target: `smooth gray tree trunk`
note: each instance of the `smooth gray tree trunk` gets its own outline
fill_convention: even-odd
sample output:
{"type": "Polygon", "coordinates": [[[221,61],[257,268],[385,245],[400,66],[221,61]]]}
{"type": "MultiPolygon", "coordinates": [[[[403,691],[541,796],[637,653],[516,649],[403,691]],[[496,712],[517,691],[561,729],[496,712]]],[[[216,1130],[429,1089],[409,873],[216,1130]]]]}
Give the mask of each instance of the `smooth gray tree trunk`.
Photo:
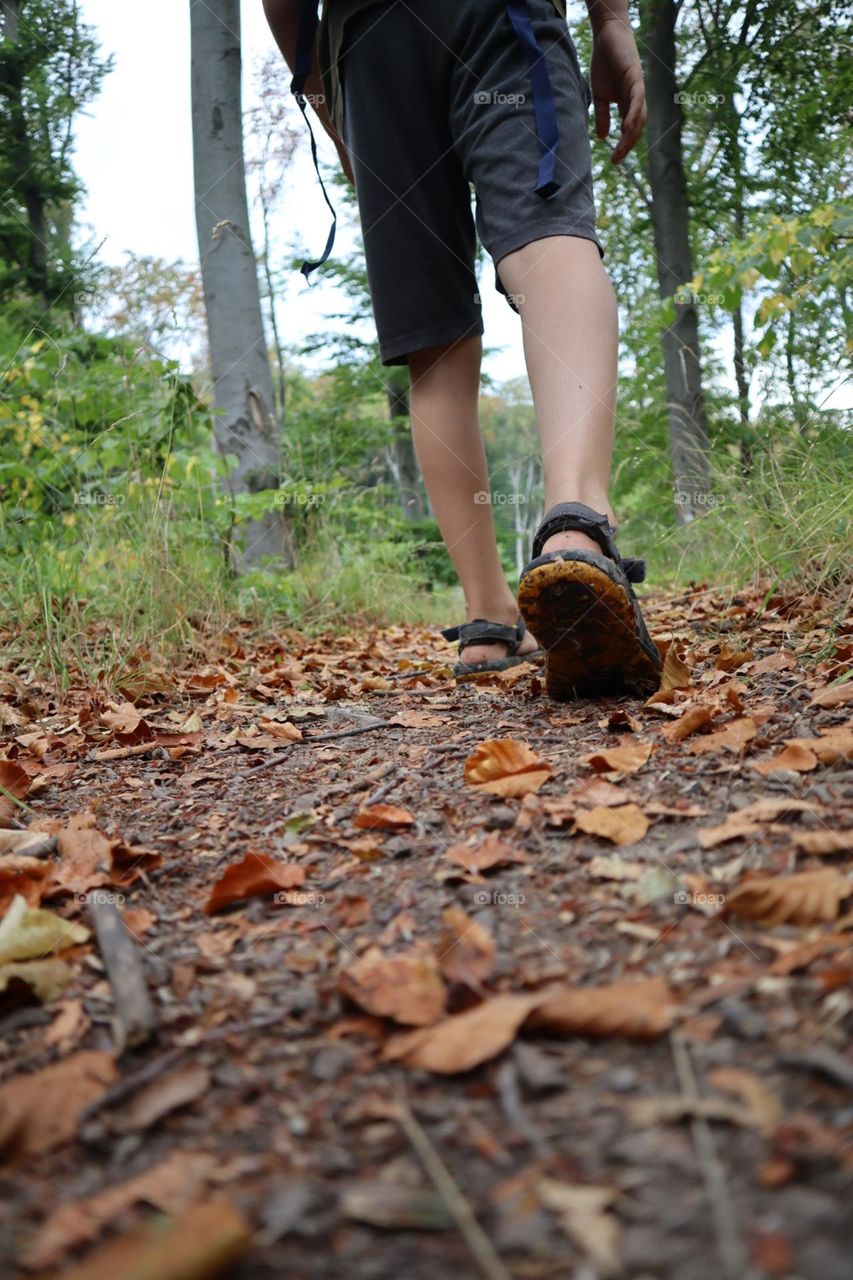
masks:
{"type": "MultiPolygon", "coordinates": [[[[281,428],[275,417],[272,378],[262,320],[256,261],[251,245],[244,165],[241,100],[240,0],[190,0],[192,112],[196,217],[214,392],[216,446],[222,454],[237,458],[226,480],[231,495],[279,488],[281,469],[281,428]]],[[[240,571],[268,556],[291,562],[287,525],[281,511],[276,508],[258,519],[239,524],[239,542],[231,548],[231,563],[240,571]]]]}
{"type": "MultiPolygon", "coordinates": [[[[659,289],[662,299],[673,298],[677,289],[693,278],[688,198],[682,146],[682,107],[677,90],[675,27],[679,6],[672,0],[645,0],[641,7],[643,44],[648,106],[648,134],[647,167],[652,196],[652,217],[659,289]]],[[[676,320],[662,332],[671,458],[678,516],[683,524],[707,510],[706,499],[710,482],[706,412],[703,394],[697,312],[692,299],[675,303],[676,320]]]]}

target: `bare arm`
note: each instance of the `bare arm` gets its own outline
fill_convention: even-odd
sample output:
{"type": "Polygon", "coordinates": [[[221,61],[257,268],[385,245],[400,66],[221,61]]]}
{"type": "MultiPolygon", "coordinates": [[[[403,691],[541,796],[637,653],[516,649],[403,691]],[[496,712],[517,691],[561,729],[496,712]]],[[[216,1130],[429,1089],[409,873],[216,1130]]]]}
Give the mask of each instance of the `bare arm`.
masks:
{"type": "MultiPolygon", "coordinates": [[[[294,67],[300,0],[263,0],[264,11],[273,36],[292,72],[294,67]]],[[[328,112],[315,49],[311,70],[307,80],[305,92],[309,103],[313,106],[324,129],[335,144],[344,171],[349,179],[353,181],[352,171],[344,142],[335,130],[328,112]]]]}
{"type": "Polygon", "coordinates": [[[586,0],[594,38],[590,74],[597,137],[605,139],[610,131],[611,103],[617,104],[621,122],[621,135],[612,155],[613,163],[619,163],[636,144],[642,134],[646,119],[645,87],[642,68],[628,14],[628,0],[586,0]]]}

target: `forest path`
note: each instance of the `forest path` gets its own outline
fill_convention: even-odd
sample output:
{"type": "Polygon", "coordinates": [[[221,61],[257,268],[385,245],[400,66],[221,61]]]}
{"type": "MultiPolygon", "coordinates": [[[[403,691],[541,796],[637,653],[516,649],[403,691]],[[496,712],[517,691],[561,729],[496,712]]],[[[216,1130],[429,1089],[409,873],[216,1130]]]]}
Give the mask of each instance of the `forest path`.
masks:
{"type": "Polygon", "coordinates": [[[7,802],[5,828],[28,825],[49,837],[43,847],[0,852],[0,903],[6,912],[17,893],[59,915],[67,973],[42,1003],[23,999],[41,980],[0,933],[0,960],[19,964],[0,1002],[0,1274],[62,1273],[78,1280],[139,1276],[442,1278],[654,1277],[658,1280],[836,1279],[848,1275],[853,1063],[843,1029],[851,1013],[853,739],[849,685],[838,683],[853,654],[853,625],[831,601],[746,593],[730,598],[699,588],[648,600],[651,633],[671,646],[666,693],[651,701],[549,702],[529,667],[460,686],[437,660],[433,634],[409,628],[280,644],[235,626],[171,672],[143,665],[115,701],[81,690],[58,703],[44,683],[0,677],[5,722],[0,783],[31,808],[7,802]],[[114,905],[130,930],[130,959],[108,931],[114,905]],[[69,933],[72,923],[98,927],[98,937],[69,933]],[[132,982],[138,966],[152,1002],[132,982]]]}

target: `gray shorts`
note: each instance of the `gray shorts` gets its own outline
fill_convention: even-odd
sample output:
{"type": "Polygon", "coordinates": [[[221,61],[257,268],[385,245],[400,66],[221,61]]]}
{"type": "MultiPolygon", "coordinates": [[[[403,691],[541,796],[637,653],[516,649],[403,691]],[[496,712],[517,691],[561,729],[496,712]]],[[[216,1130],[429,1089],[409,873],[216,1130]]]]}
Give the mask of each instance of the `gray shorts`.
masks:
{"type": "Polygon", "coordinates": [[[342,64],[345,139],[353,164],[369,282],[382,360],[385,365],[406,364],[409,352],[484,333],[475,267],[476,233],[497,267],[502,258],[532,241],[555,235],[572,235],[597,242],[587,115],[590,97],[566,24],[550,0],[528,0],[535,36],[546,57],[560,127],[556,169],[560,190],[547,200],[535,194],[539,157],[527,57],[511,25],[504,0],[387,0],[355,13],[346,23],[342,64]],[[472,210],[471,187],[476,195],[476,218],[472,210]]]}

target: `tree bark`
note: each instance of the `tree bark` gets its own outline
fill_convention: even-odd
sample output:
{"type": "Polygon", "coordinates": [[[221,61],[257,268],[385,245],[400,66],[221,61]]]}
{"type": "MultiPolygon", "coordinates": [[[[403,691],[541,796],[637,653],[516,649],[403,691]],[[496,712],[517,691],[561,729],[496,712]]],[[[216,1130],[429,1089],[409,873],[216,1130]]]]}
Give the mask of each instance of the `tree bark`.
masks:
{"type": "MultiPolygon", "coordinates": [[[[646,0],[641,7],[648,107],[647,173],[652,194],[652,217],[660,298],[675,300],[676,291],[693,277],[689,230],[689,210],[682,144],[682,109],[677,86],[675,27],[679,5],[672,0],[646,0]]],[[[667,392],[670,450],[679,522],[686,523],[705,510],[710,478],[706,413],[702,384],[697,312],[693,300],[674,301],[676,320],[661,332],[667,392]]]]}
{"type": "MultiPolygon", "coordinates": [[[[250,237],[242,133],[240,15],[240,0],[190,0],[192,112],[196,217],[214,393],[216,443],[220,453],[236,459],[226,481],[231,496],[279,488],[281,469],[281,428],[275,418],[271,370],[263,327],[256,263],[250,237]]],[[[291,549],[283,514],[277,508],[240,526],[241,543],[231,548],[231,563],[240,571],[269,556],[291,562],[291,549]]]]}
{"type": "Polygon", "coordinates": [[[400,492],[401,508],[405,519],[412,521],[425,519],[425,507],[420,482],[420,475],[411,435],[408,380],[405,369],[401,375],[388,374],[386,378],[386,392],[391,422],[394,429],[394,468],[400,492]]]}

